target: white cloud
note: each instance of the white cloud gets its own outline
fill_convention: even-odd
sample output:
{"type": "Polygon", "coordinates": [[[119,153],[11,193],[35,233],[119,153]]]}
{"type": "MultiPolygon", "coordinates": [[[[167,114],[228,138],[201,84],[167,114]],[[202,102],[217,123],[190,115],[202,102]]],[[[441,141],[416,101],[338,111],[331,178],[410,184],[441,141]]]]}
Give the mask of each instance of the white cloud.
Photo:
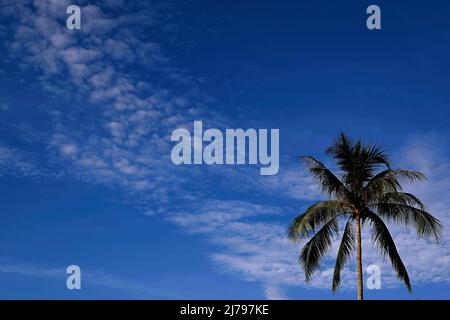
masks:
{"type": "Polygon", "coordinates": [[[70,143],[72,144],[65,144],[61,145],[61,151],[63,155],[71,157],[76,155],[78,151],[78,148],[76,144],[70,143]]]}
{"type": "Polygon", "coordinates": [[[268,300],[285,300],[287,299],[282,292],[281,292],[279,287],[271,285],[268,285],[264,287],[264,292],[268,300]]]}

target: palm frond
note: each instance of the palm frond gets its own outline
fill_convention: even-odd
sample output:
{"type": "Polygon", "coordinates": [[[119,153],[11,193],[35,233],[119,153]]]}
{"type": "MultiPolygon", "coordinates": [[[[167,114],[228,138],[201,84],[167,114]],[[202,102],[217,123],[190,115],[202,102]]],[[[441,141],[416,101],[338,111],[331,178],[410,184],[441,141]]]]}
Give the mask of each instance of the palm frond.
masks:
{"type": "Polygon", "coordinates": [[[417,234],[424,237],[434,237],[437,243],[440,241],[443,226],[439,220],[423,209],[406,204],[394,203],[379,203],[375,206],[380,216],[384,217],[390,221],[407,225],[411,223],[415,226],[417,234]]]}
{"type": "Polygon", "coordinates": [[[338,224],[336,218],[333,218],[324,225],[305,245],[302,249],[299,258],[299,264],[303,267],[305,274],[306,281],[310,281],[315,271],[317,271],[320,267],[320,263],[323,256],[327,253],[331,246],[332,242],[333,236],[338,234],[338,224]]]}
{"type": "Polygon", "coordinates": [[[372,212],[365,209],[364,216],[370,221],[372,225],[372,238],[373,242],[377,244],[378,248],[384,257],[388,256],[391,262],[394,269],[397,273],[398,278],[402,280],[410,293],[412,289],[407,271],[401,258],[398,252],[393,239],[387,227],[384,223],[382,219],[372,212]]]}
{"type": "Polygon", "coordinates": [[[389,169],[391,167],[389,158],[386,153],[384,149],[380,146],[376,145],[372,146],[369,146],[365,147],[363,152],[362,157],[367,167],[373,169],[377,168],[381,165],[383,165],[389,169]]]}
{"type": "Polygon", "coordinates": [[[331,155],[337,159],[343,159],[341,160],[348,159],[350,156],[351,152],[353,148],[353,144],[351,140],[349,139],[347,135],[342,132],[341,132],[338,138],[334,140],[332,144],[327,148],[326,153],[330,155],[331,155]]]}
{"type": "Polygon", "coordinates": [[[347,261],[355,250],[356,246],[355,241],[355,233],[353,224],[349,218],[346,224],[340,245],[339,247],[335,265],[333,279],[332,287],[332,291],[335,292],[338,288],[340,284],[340,279],[341,271],[344,267],[347,261]]]}
{"type": "Polygon", "coordinates": [[[387,192],[383,194],[382,198],[379,199],[379,201],[369,202],[369,205],[380,203],[388,203],[395,204],[408,205],[417,207],[422,210],[427,210],[426,206],[425,205],[422,201],[412,194],[411,193],[399,192],[387,192]]]}
{"type": "Polygon", "coordinates": [[[299,158],[304,161],[308,166],[310,172],[317,183],[328,196],[335,196],[341,199],[345,199],[348,197],[349,193],[343,183],[322,163],[316,159],[312,157],[308,156],[303,156],[299,158]]]}
{"type": "Polygon", "coordinates": [[[396,193],[402,191],[402,182],[406,181],[409,182],[419,181],[425,179],[425,176],[421,173],[417,171],[398,169],[394,170],[392,169],[388,169],[383,171],[379,173],[370,180],[363,188],[362,197],[366,203],[371,203],[379,201],[384,197],[386,193],[396,193]]]}
{"type": "Polygon", "coordinates": [[[329,220],[337,216],[346,212],[345,204],[337,200],[330,200],[328,201],[320,201],[311,206],[302,214],[292,220],[288,229],[288,236],[292,241],[297,242],[308,237],[329,220]]]}

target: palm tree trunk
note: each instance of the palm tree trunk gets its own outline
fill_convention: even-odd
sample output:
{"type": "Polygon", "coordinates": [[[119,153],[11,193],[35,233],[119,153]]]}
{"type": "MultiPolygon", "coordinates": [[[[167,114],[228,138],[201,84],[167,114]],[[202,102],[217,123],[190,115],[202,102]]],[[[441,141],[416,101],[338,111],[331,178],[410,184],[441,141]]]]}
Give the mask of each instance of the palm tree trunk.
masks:
{"type": "Polygon", "coordinates": [[[361,229],[360,214],[358,211],[356,214],[356,227],[357,257],[357,261],[356,265],[357,269],[357,282],[358,296],[358,300],[363,300],[363,284],[362,263],[362,255],[361,234],[361,229]]]}

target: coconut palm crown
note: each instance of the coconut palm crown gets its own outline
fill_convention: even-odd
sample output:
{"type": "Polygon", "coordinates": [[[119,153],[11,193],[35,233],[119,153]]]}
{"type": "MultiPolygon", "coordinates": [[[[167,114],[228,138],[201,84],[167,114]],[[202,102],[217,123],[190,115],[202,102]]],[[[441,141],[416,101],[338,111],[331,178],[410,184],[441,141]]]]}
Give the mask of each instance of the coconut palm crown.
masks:
{"type": "Polygon", "coordinates": [[[299,263],[304,269],[306,281],[311,280],[314,274],[320,267],[321,260],[331,248],[333,238],[339,236],[339,219],[344,219],[345,224],[336,259],[332,284],[333,293],[340,286],[341,272],[349,259],[356,251],[356,262],[358,299],[363,300],[363,284],[361,235],[362,227],[367,225],[371,229],[373,243],[385,257],[389,258],[397,275],[404,283],[409,292],[413,291],[407,270],[398,252],[393,239],[384,221],[414,226],[419,236],[431,237],[439,243],[442,226],[440,221],[431,215],[423,203],[415,196],[402,190],[402,182],[413,182],[425,179],[424,175],[417,171],[398,169],[393,169],[385,152],[380,146],[363,144],[361,140],[353,142],[342,132],[340,135],[326,151],[337,163],[339,174],[335,174],[319,161],[312,157],[301,157],[306,163],[312,176],[330,200],[316,202],[291,222],[288,231],[289,238],[295,242],[309,239],[300,252],[299,263]]]}

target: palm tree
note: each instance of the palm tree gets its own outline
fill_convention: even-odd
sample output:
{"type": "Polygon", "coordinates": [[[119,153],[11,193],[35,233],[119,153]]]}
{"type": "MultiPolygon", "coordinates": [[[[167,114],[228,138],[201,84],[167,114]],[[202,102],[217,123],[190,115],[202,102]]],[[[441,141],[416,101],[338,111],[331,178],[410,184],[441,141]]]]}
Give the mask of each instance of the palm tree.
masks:
{"type": "Polygon", "coordinates": [[[384,256],[389,258],[398,276],[405,284],[410,293],[412,289],[409,277],[384,220],[407,225],[413,224],[419,236],[432,237],[438,242],[440,241],[442,224],[428,212],[424,204],[414,195],[402,191],[402,182],[407,181],[412,182],[425,179],[424,175],[417,171],[393,169],[384,150],[378,146],[363,144],[361,140],[353,142],[343,132],[325,152],[335,159],[341,174],[334,175],[324,164],[312,157],[301,157],[306,163],[314,179],[328,196],[330,200],[316,202],[291,222],[288,232],[289,238],[295,242],[312,237],[303,247],[299,256],[299,263],[304,269],[306,281],[310,281],[313,275],[320,267],[321,258],[331,249],[333,237],[338,235],[338,219],[345,219],[345,225],[335,264],[332,286],[333,293],[339,288],[341,271],[352,254],[356,251],[356,262],[358,299],[363,300],[363,286],[361,232],[362,226],[368,224],[372,233],[372,241],[384,256]]]}

